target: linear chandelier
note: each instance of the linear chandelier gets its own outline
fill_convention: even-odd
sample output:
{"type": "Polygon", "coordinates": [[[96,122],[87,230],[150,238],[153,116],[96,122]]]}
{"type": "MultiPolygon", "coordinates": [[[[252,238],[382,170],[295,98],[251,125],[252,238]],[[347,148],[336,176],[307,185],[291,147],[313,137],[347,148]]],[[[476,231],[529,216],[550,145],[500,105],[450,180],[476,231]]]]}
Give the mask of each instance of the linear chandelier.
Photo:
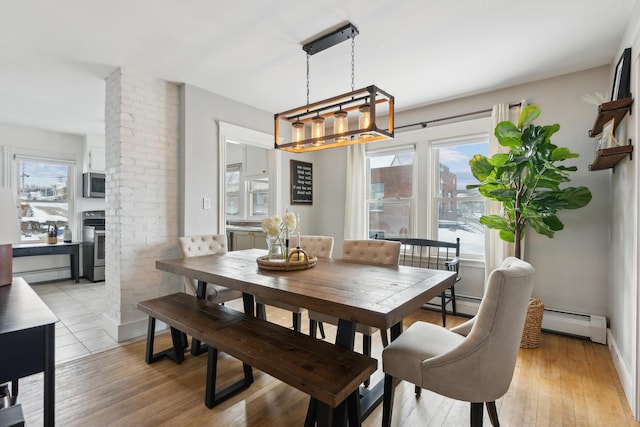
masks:
{"type": "Polygon", "coordinates": [[[388,139],[394,137],[394,97],[374,85],[354,90],[355,75],[354,71],[355,43],[355,36],[359,34],[358,29],[349,22],[344,26],[304,45],[303,49],[307,54],[307,104],[275,115],[275,148],[299,153],[388,139]],[[309,103],[309,59],[312,55],[351,38],[352,56],[351,91],[319,102],[309,103]],[[386,116],[386,126],[379,125],[386,116]]]}

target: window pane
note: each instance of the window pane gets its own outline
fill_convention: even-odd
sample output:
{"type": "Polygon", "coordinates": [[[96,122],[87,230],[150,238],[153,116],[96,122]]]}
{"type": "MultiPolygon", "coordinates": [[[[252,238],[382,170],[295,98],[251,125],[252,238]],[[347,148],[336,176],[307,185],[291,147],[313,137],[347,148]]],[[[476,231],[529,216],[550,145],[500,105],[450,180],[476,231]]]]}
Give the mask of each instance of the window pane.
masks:
{"type": "Polygon", "coordinates": [[[262,179],[260,180],[254,180],[248,181],[250,204],[250,216],[267,216],[269,211],[269,184],[267,180],[262,179]]]}
{"type": "Polygon", "coordinates": [[[62,238],[63,230],[69,221],[68,182],[71,166],[67,164],[48,162],[24,160],[18,160],[18,195],[20,203],[21,229],[21,240],[30,241],[46,240],[50,233],[62,238]]]}
{"type": "Polygon", "coordinates": [[[229,166],[227,169],[225,179],[225,202],[226,215],[233,216],[239,215],[239,196],[240,174],[240,166],[229,166]]]}
{"type": "Polygon", "coordinates": [[[395,153],[373,154],[368,157],[369,175],[369,201],[368,205],[369,213],[369,237],[376,238],[410,236],[411,232],[413,199],[413,167],[414,153],[405,151],[395,153]]]}
{"type": "Polygon", "coordinates": [[[484,256],[485,227],[479,223],[479,218],[484,214],[485,204],[484,198],[480,195],[477,189],[467,190],[466,185],[478,183],[470,171],[469,160],[476,154],[488,155],[488,142],[465,144],[434,149],[437,153],[439,161],[439,167],[437,193],[437,240],[455,241],[456,237],[461,238],[461,253],[484,256]]]}
{"type": "Polygon", "coordinates": [[[369,238],[407,237],[411,237],[411,220],[412,204],[410,200],[403,202],[371,202],[369,205],[369,238]]]}

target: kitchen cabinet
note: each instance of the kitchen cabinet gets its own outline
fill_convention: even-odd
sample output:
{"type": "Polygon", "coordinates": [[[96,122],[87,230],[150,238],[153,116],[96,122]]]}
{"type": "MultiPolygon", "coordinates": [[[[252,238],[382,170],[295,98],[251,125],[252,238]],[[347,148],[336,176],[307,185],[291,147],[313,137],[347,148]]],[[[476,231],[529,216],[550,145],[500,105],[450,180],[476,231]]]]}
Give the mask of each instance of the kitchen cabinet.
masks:
{"type": "Polygon", "coordinates": [[[245,162],[244,166],[245,168],[244,172],[245,176],[265,176],[268,172],[268,151],[263,148],[246,145],[245,148],[245,162]]]}
{"type": "Polygon", "coordinates": [[[266,233],[259,231],[234,230],[230,231],[231,241],[231,250],[239,250],[256,248],[259,249],[267,249],[266,233]]]}

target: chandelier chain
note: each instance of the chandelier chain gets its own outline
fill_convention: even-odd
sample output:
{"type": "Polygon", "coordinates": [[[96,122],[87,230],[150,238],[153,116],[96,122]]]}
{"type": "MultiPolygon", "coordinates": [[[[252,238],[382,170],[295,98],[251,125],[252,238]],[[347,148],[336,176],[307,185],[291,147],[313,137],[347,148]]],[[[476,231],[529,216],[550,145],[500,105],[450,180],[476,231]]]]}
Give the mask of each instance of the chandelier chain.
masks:
{"type": "Polygon", "coordinates": [[[307,53],[306,58],[306,95],[307,105],[309,105],[310,85],[310,78],[309,80],[310,72],[310,58],[311,54],[307,53]]]}
{"type": "Polygon", "coordinates": [[[351,39],[351,90],[354,91],[355,89],[355,34],[351,39]]]}

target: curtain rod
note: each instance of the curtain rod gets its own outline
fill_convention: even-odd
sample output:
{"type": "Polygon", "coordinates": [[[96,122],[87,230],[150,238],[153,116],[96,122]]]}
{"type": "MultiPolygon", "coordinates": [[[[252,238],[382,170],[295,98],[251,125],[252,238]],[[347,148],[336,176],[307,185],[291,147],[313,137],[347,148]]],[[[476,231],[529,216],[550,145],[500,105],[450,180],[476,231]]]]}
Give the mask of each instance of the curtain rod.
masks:
{"type": "MultiPolygon", "coordinates": [[[[465,117],[491,112],[494,108],[485,109],[446,117],[420,122],[395,127],[395,130],[397,130],[409,127],[420,126],[425,129],[429,124],[437,123],[438,122],[451,120],[459,118],[465,117]]],[[[516,107],[521,106],[521,101],[516,103],[510,103],[509,106],[510,109],[516,107]]]]}

